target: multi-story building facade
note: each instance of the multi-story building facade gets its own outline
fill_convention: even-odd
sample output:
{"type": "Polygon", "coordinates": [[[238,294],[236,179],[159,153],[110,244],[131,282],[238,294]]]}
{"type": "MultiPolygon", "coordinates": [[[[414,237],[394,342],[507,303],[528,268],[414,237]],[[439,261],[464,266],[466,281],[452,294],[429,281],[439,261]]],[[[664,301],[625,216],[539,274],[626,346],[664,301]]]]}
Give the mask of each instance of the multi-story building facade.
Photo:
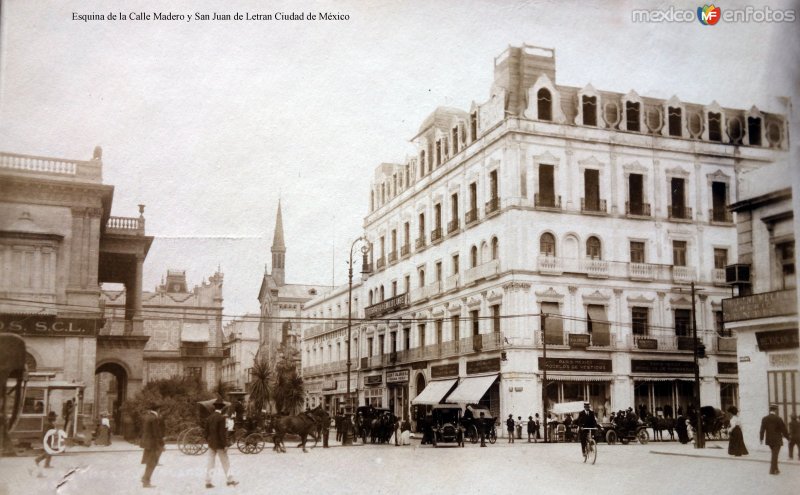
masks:
{"type": "Polygon", "coordinates": [[[224,334],[222,372],[222,381],[234,391],[241,392],[246,392],[250,377],[250,372],[259,350],[260,341],[259,328],[260,319],[258,314],[246,314],[242,318],[238,318],[228,323],[223,329],[224,334]]]}
{"type": "MultiPolygon", "coordinates": [[[[222,292],[223,274],[218,271],[191,290],[188,289],[185,270],[168,270],[165,278],[155,291],[141,291],[143,336],[147,338],[136,348],[130,347],[123,363],[127,369],[134,369],[139,372],[123,376],[130,394],[149,381],[177,376],[192,376],[203,382],[209,390],[213,389],[221,378],[223,337],[222,326],[223,302],[222,292]]],[[[124,314],[129,292],[118,290],[103,290],[101,295],[104,306],[105,325],[100,332],[100,336],[112,338],[124,335],[124,314]]],[[[123,356],[122,348],[117,350],[118,359],[123,356]]]]}
{"type": "MultiPolygon", "coordinates": [[[[529,415],[543,410],[543,371],[546,362],[549,402],[588,400],[602,416],[616,409],[642,405],[652,412],[659,408],[686,409],[692,403],[694,379],[691,282],[697,285],[695,318],[700,341],[709,355],[700,361],[702,403],[718,406],[737,403],[736,340],[724,333],[720,300],[728,294],[723,268],[736,258],[736,228],[727,206],[736,201],[735,179],[739,171],[767,167],[788,149],[787,123],[780,115],[683,102],[675,97],[664,100],[598,90],[556,85],[555,52],[527,46],[509,48],[495,60],[495,78],[489,100],[468,109],[439,108],[424,121],[415,139],[419,153],[402,164],[382,164],[377,168],[364,225],[372,246],[374,273],[361,287],[365,319],[357,333],[359,402],[376,396],[405,417],[408,403],[479,402],[489,406],[495,415],[529,415]]],[[[327,362],[312,358],[309,367],[327,362]]]]}
{"type": "MultiPolygon", "coordinates": [[[[120,333],[111,339],[102,334],[104,312],[102,304],[100,284],[107,282],[121,283],[133,291],[141,291],[143,262],[154,238],[145,235],[144,205],[139,205],[140,217],[111,217],[114,186],[102,183],[103,164],[101,147],[96,147],[91,160],[77,160],[6,153],[0,153],[0,330],[22,334],[29,354],[27,366],[32,381],[23,413],[33,413],[34,402],[50,400],[44,407],[61,415],[62,403],[74,397],[75,391],[67,387],[81,387],[83,400],[77,414],[89,423],[96,414],[95,375],[121,364],[114,356],[125,345],[139,345],[148,339],[142,331],[141,299],[133,298],[120,308],[120,333]],[[46,397],[42,388],[34,382],[45,379],[53,386],[63,384],[63,388],[46,397]]],[[[19,428],[28,429],[42,417],[23,418],[19,428]]]]}
{"type": "Polygon", "coordinates": [[[738,261],[728,268],[728,278],[738,289],[738,297],[723,300],[725,328],[736,335],[741,405],[740,416],[744,425],[751,425],[743,430],[747,445],[759,446],[757,426],[761,417],[767,414],[769,403],[778,405],[778,413],[788,425],[791,414],[800,414],[800,337],[798,333],[798,307],[795,241],[797,234],[797,220],[794,216],[796,195],[793,184],[797,184],[797,170],[786,160],[773,166],[740,174],[738,185],[738,201],[730,207],[737,215],[738,239],[738,261]]]}

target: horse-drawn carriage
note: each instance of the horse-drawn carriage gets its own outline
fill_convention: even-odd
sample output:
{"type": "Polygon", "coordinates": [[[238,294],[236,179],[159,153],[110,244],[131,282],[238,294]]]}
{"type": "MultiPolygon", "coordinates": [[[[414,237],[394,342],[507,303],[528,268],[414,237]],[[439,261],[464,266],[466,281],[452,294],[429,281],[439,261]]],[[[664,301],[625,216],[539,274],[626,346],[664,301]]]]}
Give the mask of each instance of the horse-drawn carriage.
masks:
{"type": "Polygon", "coordinates": [[[486,433],[486,438],[492,445],[497,441],[496,427],[497,419],[493,417],[488,408],[474,404],[468,404],[464,409],[461,424],[464,430],[465,438],[475,445],[479,440],[479,429],[483,426],[479,424],[480,420],[480,414],[484,413],[484,421],[490,425],[486,433]]]}
{"type": "MultiPolygon", "coordinates": [[[[715,408],[712,406],[704,406],[700,408],[700,416],[702,423],[702,429],[705,439],[713,439],[722,440],[727,439],[727,432],[729,425],[730,418],[728,414],[720,409],[715,408]]],[[[689,417],[690,424],[696,433],[697,430],[697,416],[692,413],[689,417]]]]}
{"type": "MultiPolygon", "coordinates": [[[[200,455],[204,453],[208,450],[205,437],[205,429],[204,424],[207,419],[214,410],[214,403],[217,399],[212,399],[203,401],[197,403],[197,411],[198,423],[194,425],[189,425],[179,433],[177,440],[177,444],[180,451],[187,455],[200,455]]],[[[248,432],[243,428],[237,428],[228,434],[228,442],[229,446],[236,444],[240,451],[244,453],[255,453],[263,448],[263,441],[260,449],[256,449],[257,443],[252,441],[248,444],[242,442],[248,436],[248,432]],[[247,451],[243,450],[246,445],[247,451]]],[[[226,414],[226,409],[231,406],[227,402],[222,414],[226,414]]]]}
{"type": "Polygon", "coordinates": [[[359,406],[356,411],[356,429],[364,444],[368,443],[388,443],[390,439],[395,432],[398,419],[389,409],[377,408],[370,406],[359,406]]]}

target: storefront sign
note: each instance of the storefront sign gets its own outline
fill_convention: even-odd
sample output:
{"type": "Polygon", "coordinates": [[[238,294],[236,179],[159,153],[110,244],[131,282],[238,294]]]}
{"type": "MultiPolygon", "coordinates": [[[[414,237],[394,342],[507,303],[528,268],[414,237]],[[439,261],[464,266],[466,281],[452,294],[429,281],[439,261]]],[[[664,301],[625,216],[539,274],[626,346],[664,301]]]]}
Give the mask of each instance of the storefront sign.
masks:
{"type": "Polygon", "coordinates": [[[100,319],[85,319],[59,318],[53,315],[0,315],[0,332],[8,332],[33,336],[56,337],[70,336],[77,337],[91,337],[96,336],[98,324],[101,328],[105,323],[100,319]]]}
{"type": "Polygon", "coordinates": [[[750,362],[750,356],[740,356],[739,358],[739,362],[750,362]]]}
{"type": "Polygon", "coordinates": [[[641,349],[654,350],[658,349],[658,343],[657,339],[644,338],[640,338],[636,340],[637,349],[641,349]]]}
{"type": "Polygon", "coordinates": [[[364,384],[367,385],[377,385],[381,384],[383,380],[383,376],[381,375],[369,375],[364,377],[364,384]]]}
{"type": "Polygon", "coordinates": [[[756,338],[760,351],[767,351],[789,349],[800,347],[800,341],[798,337],[798,328],[791,329],[772,331],[756,332],[756,338]]]}
{"type": "Polygon", "coordinates": [[[738,374],[738,363],[734,362],[718,362],[718,374],[734,374],[732,375],[738,374]]]}
{"type": "Polygon", "coordinates": [[[466,372],[468,375],[482,373],[500,371],[500,357],[473,361],[467,361],[466,366],[466,372]]]}
{"type": "Polygon", "coordinates": [[[631,359],[631,373],[654,373],[677,374],[694,374],[694,363],[691,361],[677,361],[655,360],[637,360],[631,359]]]}
{"type": "Polygon", "coordinates": [[[386,383],[392,383],[409,382],[409,370],[403,370],[401,371],[386,371],[386,383]]]}
{"type": "Polygon", "coordinates": [[[425,361],[421,361],[419,362],[415,362],[411,364],[411,368],[414,370],[426,369],[429,362],[425,361]]]}
{"type": "Polygon", "coordinates": [[[585,359],[563,358],[547,358],[545,362],[543,358],[539,358],[538,363],[540,369],[545,369],[548,371],[569,371],[592,372],[612,372],[612,361],[603,359],[585,359]]]}
{"type": "Polygon", "coordinates": [[[796,314],[797,312],[796,289],[791,289],[750,295],[726,299],[722,299],[723,307],[723,317],[725,322],[730,322],[796,314]]]}
{"type": "Polygon", "coordinates": [[[446,377],[459,376],[459,363],[452,363],[450,364],[440,365],[431,367],[431,378],[433,379],[446,377]]]}
{"type": "MultiPolygon", "coordinates": [[[[678,350],[687,350],[694,351],[695,339],[690,337],[686,337],[678,336],[677,346],[678,350]]],[[[699,339],[697,339],[698,346],[700,343],[699,339]]]]}
{"type": "Polygon", "coordinates": [[[328,379],[329,380],[324,380],[322,384],[322,390],[327,391],[331,390],[335,390],[337,388],[337,384],[336,380],[328,379]]]}
{"type": "Polygon", "coordinates": [[[590,334],[577,334],[569,333],[569,346],[572,347],[584,348],[590,345],[590,334]]]}
{"type": "Polygon", "coordinates": [[[769,362],[771,367],[783,368],[784,367],[796,367],[799,361],[797,353],[782,353],[778,354],[769,354],[769,362]]]}

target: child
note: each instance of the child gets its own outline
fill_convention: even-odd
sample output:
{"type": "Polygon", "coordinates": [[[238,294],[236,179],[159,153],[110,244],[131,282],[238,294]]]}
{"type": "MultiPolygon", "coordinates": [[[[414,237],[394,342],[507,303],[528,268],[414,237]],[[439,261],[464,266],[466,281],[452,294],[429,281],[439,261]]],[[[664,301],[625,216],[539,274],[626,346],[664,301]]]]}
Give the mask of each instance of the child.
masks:
{"type": "MultiPolygon", "coordinates": [[[[44,446],[44,441],[48,431],[56,429],[55,422],[58,415],[52,410],[48,415],[46,420],[43,425],[41,437],[43,448],[44,446]]],[[[45,450],[35,458],[35,463],[38,469],[41,461],[45,461],[44,468],[51,468],[50,462],[51,462],[52,455],[45,450]]],[[[44,477],[43,472],[39,469],[37,477],[44,477]]]]}

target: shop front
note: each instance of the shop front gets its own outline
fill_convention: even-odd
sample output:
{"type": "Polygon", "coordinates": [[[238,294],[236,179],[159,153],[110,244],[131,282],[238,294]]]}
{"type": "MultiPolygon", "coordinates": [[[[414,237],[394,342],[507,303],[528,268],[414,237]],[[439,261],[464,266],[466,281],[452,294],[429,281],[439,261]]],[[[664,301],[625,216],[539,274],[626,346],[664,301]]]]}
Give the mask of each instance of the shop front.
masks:
{"type": "Polygon", "coordinates": [[[392,371],[386,371],[386,384],[388,391],[388,400],[387,407],[392,410],[393,414],[403,421],[409,420],[409,385],[410,370],[396,370],[392,371]]]}
{"type": "Polygon", "coordinates": [[[613,372],[612,360],[606,359],[554,358],[539,358],[539,368],[547,371],[547,378],[546,397],[551,407],[555,403],[584,401],[589,402],[599,420],[609,415],[611,411],[611,385],[613,378],[613,372]]]}
{"type": "Polygon", "coordinates": [[[739,396],[738,373],[738,364],[735,362],[718,362],[717,377],[717,382],[719,383],[720,403],[720,408],[725,412],[732,406],[740,409],[739,396]]]}
{"type": "Polygon", "coordinates": [[[631,373],[634,391],[634,402],[631,406],[639,416],[643,410],[647,414],[657,415],[661,413],[665,417],[676,417],[687,412],[690,406],[694,405],[694,361],[631,359],[631,373]]]}
{"type": "Polygon", "coordinates": [[[383,386],[383,374],[375,374],[373,375],[367,375],[363,377],[364,401],[364,406],[371,406],[377,408],[384,408],[384,401],[385,389],[383,386]]]}

